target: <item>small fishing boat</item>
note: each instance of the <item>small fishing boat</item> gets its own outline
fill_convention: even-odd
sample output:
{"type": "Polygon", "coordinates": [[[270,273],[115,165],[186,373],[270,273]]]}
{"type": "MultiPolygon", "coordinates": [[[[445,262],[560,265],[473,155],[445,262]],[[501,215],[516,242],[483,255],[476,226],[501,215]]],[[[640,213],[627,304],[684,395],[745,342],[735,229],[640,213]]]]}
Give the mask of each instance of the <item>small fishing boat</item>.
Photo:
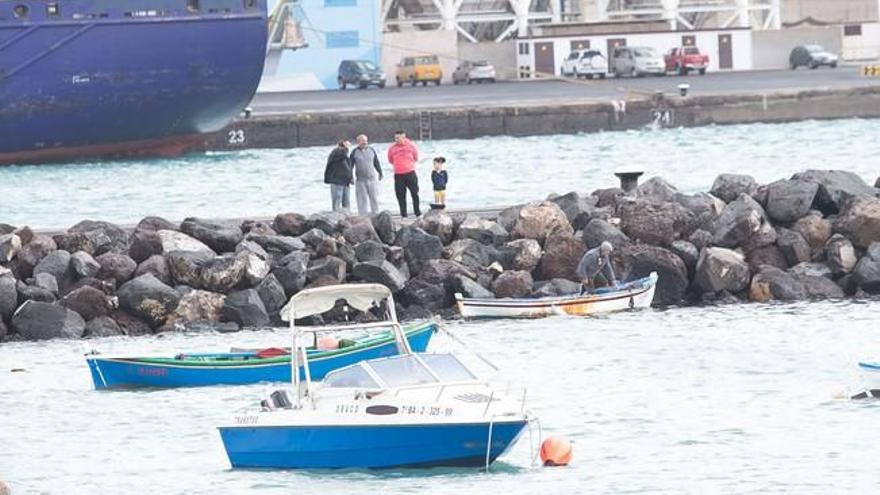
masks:
{"type": "Polygon", "coordinates": [[[365,284],[353,286],[330,286],[306,290],[294,295],[281,314],[291,322],[294,352],[291,367],[303,366],[305,377],[293,373],[293,390],[278,390],[261,403],[261,409],[235,415],[230,423],[218,428],[231,465],[235,468],[276,468],[319,469],[457,466],[487,466],[510,448],[533,418],[524,408],[525,393],[517,397],[501,393],[482,381],[453,354],[414,353],[396,320],[392,295],[384,285],[365,284]],[[363,310],[384,300],[400,352],[397,356],[367,360],[327,373],[323,382],[316,384],[311,381],[311,358],[303,346],[305,330],[293,324],[293,320],[330,309],[334,300],[344,297],[354,307],[363,310]]]}
{"type": "Polygon", "coordinates": [[[852,397],[853,399],[876,398],[880,398],[880,362],[859,362],[858,365],[865,387],[864,391],[852,397]]]}
{"type": "Polygon", "coordinates": [[[657,272],[652,272],[649,276],[621,284],[615,287],[601,288],[589,293],[550,297],[521,299],[507,298],[500,299],[466,298],[459,293],[455,294],[458,310],[464,318],[534,318],[560,314],[581,316],[632,309],[648,308],[652,303],[658,277],[657,272]]]}
{"type": "MultiPolygon", "coordinates": [[[[275,347],[222,353],[185,353],[174,356],[133,357],[111,356],[90,353],[85,355],[95,389],[152,387],[161,388],[248,384],[262,382],[289,382],[291,378],[291,359],[289,350],[275,347]]],[[[394,332],[387,327],[374,327],[372,333],[367,333],[348,339],[339,339],[339,348],[325,350],[314,348],[307,349],[312,367],[312,377],[319,380],[330,371],[367,359],[394,355],[398,352],[394,332]]],[[[437,330],[437,324],[431,320],[407,327],[405,334],[410,346],[421,351],[426,349],[432,336],[437,330]]],[[[352,325],[343,329],[358,332],[358,326],[352,325]]]]}

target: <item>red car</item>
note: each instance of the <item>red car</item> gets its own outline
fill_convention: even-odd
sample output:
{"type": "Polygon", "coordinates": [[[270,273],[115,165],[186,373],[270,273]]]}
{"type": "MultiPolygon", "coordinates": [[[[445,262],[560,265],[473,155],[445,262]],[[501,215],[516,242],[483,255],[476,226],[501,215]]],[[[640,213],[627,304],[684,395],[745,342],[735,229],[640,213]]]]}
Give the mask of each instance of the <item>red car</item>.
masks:
{"type": "Polygon", "coordinates": [[[686,75],[691,71],[698,71],[700,75],[704,75],[709,62],[709,55],[702,54],[697,47],[688,46],[684,47],[672,48],[664,57],[666,69],[667,72],[672,71],[676,72],[681,75],[686,75]]]}

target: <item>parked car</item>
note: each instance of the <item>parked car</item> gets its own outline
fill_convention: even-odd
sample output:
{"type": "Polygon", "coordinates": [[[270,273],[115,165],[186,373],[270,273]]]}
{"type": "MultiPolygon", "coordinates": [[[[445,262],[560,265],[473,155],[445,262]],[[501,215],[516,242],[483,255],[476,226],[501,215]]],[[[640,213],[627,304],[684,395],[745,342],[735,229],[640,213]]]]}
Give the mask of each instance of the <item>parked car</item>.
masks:
{"type": "Polygon", "coordinates": [[[454,84],[465,83],[469,84],[474,81],[481,83],[484,81],[494,83],[496,79],[496,71],[494,66],[487,61],[483,60],[478,62],[465,61],[460,65],[456,69],[453,73],[452,78],[454,84]]]}
{"type": "Polygon", "coordinates": [[[622,75],[627,75],[633,77],[638,77],[648,74],[652,74],[660,76],[665,75],[665,62],[660,54],[654,48],[648,47],[617,47],[614,50],[609,63],[610,72],[613,76],[618,77],[622,75]]]}
{"type": "Polygon", "coordinates": [[[818,66],[826,65],[832,68],[836,68],[838,63],[838,56],[829,52],[819,45],[812,45],[796,46],[792,51],[789,58],[790,68],[793,70],[800,66],[806,66],[815,70],[818,66]]]}
{"type": "Polygon", "coordinates": [[[701,53],[697,47],[691,46],[672,48],[664,57],[666,72],[675,72],[681,75],[686,75],[691,71],[698,71],[700,75],[705,75],[709,60],[708,55],[701,53]]]}
{"type": "Polygon", "coordinates": [[[369,85],[374,85],[384,89],[386,82],[386,74],[372,62],[367,60],[343,60],[340,64],[338,70],[338,82],[339,88],[344,90],[349,85],[356,86],[362,89],[366,89],[369,85]]]}
{"type": "Polygon", "coordinates": [[[408,82],[414,86],[420,81],[424,87],[429,82],[433,82],[439,86],[442,78],[442,72],[437,55],[420,55],[418,56],[404,57],[397,66],[396,82],[399,87],[408,82]]]}
{"type": "Polygon", "coordinates": [[[598,50],[573,50],[563,62],[562,71],[562,76],[573,76],[579,78],[582,76],[592,78],[596,77],[605,78],[608,69],[608,65],[606,59],[598,50]]]}

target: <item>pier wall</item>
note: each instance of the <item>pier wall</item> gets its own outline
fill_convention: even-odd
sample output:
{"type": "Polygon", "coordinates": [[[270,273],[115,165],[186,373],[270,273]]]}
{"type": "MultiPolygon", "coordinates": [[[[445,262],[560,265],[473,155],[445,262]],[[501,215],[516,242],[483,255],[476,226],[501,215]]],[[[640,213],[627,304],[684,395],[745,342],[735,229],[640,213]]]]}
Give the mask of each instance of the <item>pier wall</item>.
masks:
{"type": "Polygon", "coordinates": [[[266,148],[289,148],[332,144],[338,137],[353,136],[365,130],[376,136],[390,136],[398,128],[417,138],[450,139],[500,135],[520,136],[583,133],[641,128],[653,124],[669,127],[797,121],[809,119],[880,118],[880,86],[842,89],[810,90],[686,97],[666,96],[659,100],[655,97],[640,96],[626,100],[586,101],[567,104],[519,105],[412,110],[333,113],[309,113],[273,116],[257,116],[237,120],[209,139],[207,149],[224,150],[266,148]]]}

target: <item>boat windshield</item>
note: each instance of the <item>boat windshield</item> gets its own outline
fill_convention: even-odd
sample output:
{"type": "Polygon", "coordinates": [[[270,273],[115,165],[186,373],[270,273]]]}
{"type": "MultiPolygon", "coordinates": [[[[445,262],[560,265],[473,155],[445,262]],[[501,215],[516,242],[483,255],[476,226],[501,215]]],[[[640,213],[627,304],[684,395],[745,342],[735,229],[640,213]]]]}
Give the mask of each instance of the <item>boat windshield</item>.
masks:
{"type": "Polygon", "coordinates": [[[419,354],[422,359],[431,369],[437,375],[444,381],[469,381],[477,379],[464,365],[458,358],[450,354],[419,354]]]}
{"type": "Polygon", "coordinates": [[[362,388],[377,389],[381,388],[371,376],[359,365],[353,366],[336,370],[327,374],[324,379],[323,386],[327,387],[342,388],[362,388]]]}
{"type": "Polygon", "coordinates": [[[390,387],[397,387],[436,383],[437,380],[433,377],[427,368],[422,364],[412,355],[402,355],[369,362],[368,364],[380,379],[390,387]]]}

